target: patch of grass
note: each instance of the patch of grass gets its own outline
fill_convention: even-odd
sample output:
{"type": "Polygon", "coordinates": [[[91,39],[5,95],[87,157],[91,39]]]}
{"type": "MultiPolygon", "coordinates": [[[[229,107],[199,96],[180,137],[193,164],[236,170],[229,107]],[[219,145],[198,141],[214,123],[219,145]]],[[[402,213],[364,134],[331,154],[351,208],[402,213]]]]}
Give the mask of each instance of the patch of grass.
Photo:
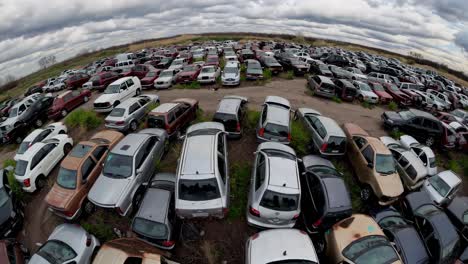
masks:
{"type": "Polygon", "coordinates": [[[178,84],[174,85],[174,88],[177,89],[200,89],[201,87],[200,83],[196,81],[191,82],[186,84],[178,84]]]}
{"type": "Polygon", "coordinates": [[[336,95],[332,97],[332,101],[334,101],[336,103],[342,103],[342,100],[338,97],[336,95]]]}
{"type": "Polygon", "coordinates": [[[396,104],[394,101],[391,101],[388,105],[389,110],[394,111],[396,111],[398,108],[397,102],[396,104]]]}
{"type": "Polygon", "coordinates": [[[256,127],[261,114],[259,111],[249,110],[246,113],[246,117],[244,120],[244,126],[246,130],[251,131],[255,130],[256,127]]]}
{"type": "Polygon", "coordinates": [[[307,90],[306,89],[305,94],[310,96],[313,97],[314,95],[314,91],[310,90],[307,86],[306,88],[307,90]]]}
{"type": "Polygon", "coordinates": [[[297,156],[304,156],[304,155],[308,154],[311,141],[311,136],[304,124],[301,122],[296,120],[291,123],[291,146],[295,149],[297,156]]]}
{"type": "Polygon", "coordinates": [[[290,70],[286,72],[281,72],[279,75],[279,77],[285,79],[290,80],[294,79],[294,72],[291,70],[290,70]]]}
{"type": "Polygon", "coordinates": [[[70,127],[73,128],[80,128],[88,130],[90,130],[94,129],[98,127],[102,124],[103,120],[103,118],[99,116],[93,111],[91,110],[77,109],[69,114],[65,119],[65,124],[70,127]]]}
{"type": "Polygon", "coordinates": [[[150,103],[147,107],[147,112],[149,112],[153,110],[160,105],[160,103],[154,102],[150,103]]]}
{"type": "Polygon", "coordinates": [[[351,170],[344,160],[333,160],[333,163],[335,167],[339,172],[343,173],[343,178],[350,194],[352,203],[353,211],[356,212],[360,212],[363,206],[360,194],[361,190],[354,178],[351,170]]]}
{"type": "Polygon", "coordinates": [[[373,109],[374,107],[375,106],[366,101],[362,101],[364,102],[361,102],[361,106],[368,109],[373,109]]]}
{"type": "Polygon", "coordinates": [[[16,166],[16,161],[12,159],[6,159],[3,164],[3,168],[12,167],[12,170],[8,172],[7,177],[8,185],[10,186],[11,190],[15,197],[16,198],[21,201],[24,200],[25,197],[21,187],[17,180],[15,179],[14,174],[14,170],[16,166]]]}
{"type": "Polygon", "coordinates": [[[196,114],[196,120],[195,118],[194,123],[197,123],[206,122],[211,120],[205,113],[202,108],[198,108],[196,114]]]}
{"type": "Polygon", "coordinates": [[[401,136],[406,135],[403,132],[399,131],[392,131],[389,133],[391,137],[397,140],[399,140],[401,136]]]}
{"type": "Polygon", "coordinates": [[[230,170],[230,174],[231,200],[229,216],[230,219],[236,219],[245,216],[247,200],[247,196],[249,192],[249,185],[251,174],[251,165],[244,163],[239,164],[232,164],[230,170]]]}
{"type": "Polygon", "coordinates": [[[460,164],[455,160],[451,159],[453,160],[449,160],[448,165],[448,169],[453,171],[454,172],[458,173],[462,172],[462,168],[460,164]]]}
{"type": "Polygon", "coordinates": [[[80,224],[86,231],[94,235],[101,241],[108,241],[117,238],[116,234],[113,232],[112,225],[107,224],[101,219],[103,218],[98,218],[96,222],[92,223],[89,223],[82,220],[80,224]]]}
{"type": "Polygon", "coordinates": [[[263,73],[264,79],[265,80],[269,80],[271,79],[273,75],[271,70],[269,69],[265,69],[263,73]]]}
{"type": "Polygon", "coordinates": [[[246,65],[245,64],[241,64],[241,73],[245,73],[247,68],[246,69],[246,65]]]}

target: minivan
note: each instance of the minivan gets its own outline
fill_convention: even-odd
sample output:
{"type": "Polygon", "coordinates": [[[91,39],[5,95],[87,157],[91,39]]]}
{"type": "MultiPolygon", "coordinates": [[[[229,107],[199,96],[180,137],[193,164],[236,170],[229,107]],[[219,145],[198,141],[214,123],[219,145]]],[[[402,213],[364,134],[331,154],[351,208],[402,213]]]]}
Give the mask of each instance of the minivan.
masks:
{"type": "Polygon", "coordinates": [[[124,61],[120,61],[115,64],[114,71],[121,73],[122,72],[130,71],[135,65],[133,61],[131,60],[128,60],[124,61]]]}

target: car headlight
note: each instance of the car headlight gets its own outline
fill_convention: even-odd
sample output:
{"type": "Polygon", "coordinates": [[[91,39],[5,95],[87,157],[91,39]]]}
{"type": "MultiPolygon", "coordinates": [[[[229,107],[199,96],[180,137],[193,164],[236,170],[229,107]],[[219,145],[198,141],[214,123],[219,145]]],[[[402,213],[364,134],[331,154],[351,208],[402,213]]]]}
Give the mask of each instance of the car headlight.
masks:
{"type": "Polygon", "coordinates": [[[389,119],[387,119],[387,122],[391,124],[395,123],[394,122],[393,120],[389,119]]]}

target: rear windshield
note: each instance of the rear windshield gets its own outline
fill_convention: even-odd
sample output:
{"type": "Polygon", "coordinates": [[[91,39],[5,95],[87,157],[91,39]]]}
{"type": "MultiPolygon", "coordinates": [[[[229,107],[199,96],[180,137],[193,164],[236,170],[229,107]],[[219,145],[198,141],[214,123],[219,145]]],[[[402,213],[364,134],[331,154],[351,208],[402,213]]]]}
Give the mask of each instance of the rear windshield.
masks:
{"type": "Polygon", "coordinates": [[[220,194],[217,181],[214,177],[210,179],[202,180],[180,180],[179,185],[180,183],[179,190],[179,197],[181,200],[196,201],[200,201],[211,200],[215,199],[220,198],[220,194]]]}
{"type": "Polygon", "coordinates": [[[358,264],[363,263],[392,263],[399,260],[399,258],[396,253],[394,249],[388,241],[387,239],[381,236],[366,236],[352,243],[345,248],[342,253],[346,258],[358,264]]]}
{"type": "Polygon", "coordinates": [[[151,115],[148,117],[148,121],[147,121],[149,129],[150,128],[158,128],[165,129],[165,117],[163,116],[156,116],[151,115]]]}
{"type": "Polygon", "coordinates": [[[229,131],[235,131],[237,127],[237,120],[236,115],[221,113],[216,113],[213,118],[214,123],[215,122],[219,122],[223,124],[224,124],[226,130],[229,131]]]}
{"type": "Polygon", "coordinates": [[[288,127],[281,125],[269,123],[269,124],[266,125],[265,129],[265,133],[276,136],[285,137],[287,137],[289,133],[289,131],[288,127]]]}
{"type": "Polygon", "coordinates": [[[78,158],[82,158],[83,157],[90,151],[91,147],[91,146],[79,144],[75,146],[70,153],[69,156],[78,158]]]}
{"type": "Polygon", "coordinates": [[[57,184],[62,187],[68,189],[75,189],[76,187],[77,175],[77,171],[75,170],[71,170],[61,167],[58,174],[57,179],[57,184]]]}
{"type": "Polygon", "coordinates": [[[124,115],[125,111],[125,109],[123,108],[114,108],[109,115],[109,116],[114,117],[122,117],[124,115]]]}
{"type": "Polygon", "coordinates": [[[26,151],[29,147],[31,142],[27,142],[23,141],[20,145],[17,151],[17,154],[22,154],[26,152],[26,151]]]}
{"type": "Polygon", "coordinates": [[[331,136],[328,141],[327,144],[327,146],[325,152],[332,153],[343,153],[345,152],[346,144],[346,139],[343,137],[339,137],[331,136]]]}
{"type": "Polygon", "coordinates": [[[28,165],[28,162],[23,160],[18,160],[16,163],[15,171],[15,175],[20,176],[24,176],[28,165]]]}
{"type": "Polygon", "coordinates": [[[154,239],[166,239],[168,236],[168,230],[166,226],[166,225],[156,222],[141,218],[137,217],[138,218],[135,218],[132,224],[132,230],[135,232],[144,236],[147,236],[154,239]]]}
{"type": "Polygon", "coordinates": [[[111,178],[127,178],[131,176],[132,174],[133,163],[133,159],[131,156],[127,156],[118,154],[110,153],[107,158],[105,162],[103,170],[103,174],[111,178]]]}
{"type": "Polygon", "coordinates": [[[284,194],[275,192],[268,190],[264,193],[264,194],[262,199],[260,203],[260,206],[270,209],[280,211],[292,211],[297,210],[298,206],[298,201],[299,195],[297,194],[284,194]]]}

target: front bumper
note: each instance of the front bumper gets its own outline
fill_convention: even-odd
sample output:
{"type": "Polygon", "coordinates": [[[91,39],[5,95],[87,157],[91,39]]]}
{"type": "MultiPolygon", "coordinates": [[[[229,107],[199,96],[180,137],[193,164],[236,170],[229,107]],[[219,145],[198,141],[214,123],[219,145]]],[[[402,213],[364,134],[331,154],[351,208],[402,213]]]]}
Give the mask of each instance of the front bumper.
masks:
{"type": "Polygon", "coordinates": [[[216,79],[198,79],[197,81],[200,83],[207,84],[211,83],[215,83],[216,81],[216,79]]]}
{"type": "Polygon", "coordinates": [[[236,86],[240,84],[240,80],[233,80],[235,81],[228,80],[230,81],[226,80],[222,80],[222,85],[225,86],[236,86]]]}
{"type": "Polygon", "coordinates": [[[154,84],[154,88],[159,89],[166,89],[171,87],[172,85],[173,84],[169,82],[169,83],[158,84],[156,83],[154,84]]]}
{"type": "Polygon", "coordinates": [[[48,210],[58,216],[65,219],[70,221],[75,220],[80,216],[82,210],[80,208],[71,216],[70,217],[63,214],[62,212],[51,207],[49,207],[48,210]]]}

